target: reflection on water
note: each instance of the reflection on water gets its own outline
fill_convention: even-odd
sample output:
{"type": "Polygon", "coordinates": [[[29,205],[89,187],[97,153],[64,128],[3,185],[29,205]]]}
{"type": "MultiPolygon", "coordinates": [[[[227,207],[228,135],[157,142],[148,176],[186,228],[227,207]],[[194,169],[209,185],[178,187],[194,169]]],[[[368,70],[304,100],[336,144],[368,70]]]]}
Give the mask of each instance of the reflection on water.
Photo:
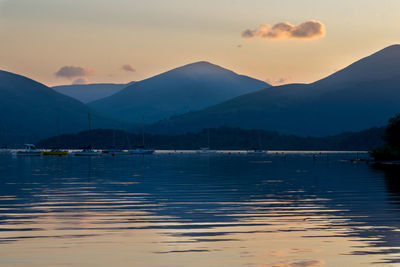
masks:
{"type": "Polygon", "coordinates": [[[346,160],[355,157],[349,154],[332,154],[328,157],[320,156],[314,160],[312,154],[267,155],[263,156],[227,155],[160,154],[142,158],[133,156],[85,158],[71,157],[15,158],[8,156],[0,156],[0,265],[9,266],[194,266],[365,266],[373,263],[377,266],[394,266],[400,262],[400,190],[397,170],[385,171],[373,169],[363,163],[353,163],[346,160]]]}

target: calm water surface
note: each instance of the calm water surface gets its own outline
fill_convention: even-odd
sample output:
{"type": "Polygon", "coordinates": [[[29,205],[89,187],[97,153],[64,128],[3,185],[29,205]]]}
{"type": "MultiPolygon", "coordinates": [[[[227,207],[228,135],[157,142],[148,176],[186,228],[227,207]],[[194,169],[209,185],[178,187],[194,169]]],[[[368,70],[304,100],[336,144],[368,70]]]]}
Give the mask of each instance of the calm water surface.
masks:
{"type": "Polygon", "coordinates": [[[352,163],[346,160],[356,156],[349,154],[320,155],[314,160],[311,154],[298,154],[255,156],[236,155],[157,154],[152,156],[86,157],[24,157],[0,156],[0,266],[291,266],[295,267],[320,266],[400,266],[400,178],[398,173],[376,170],[363,163],[352,163]]]}

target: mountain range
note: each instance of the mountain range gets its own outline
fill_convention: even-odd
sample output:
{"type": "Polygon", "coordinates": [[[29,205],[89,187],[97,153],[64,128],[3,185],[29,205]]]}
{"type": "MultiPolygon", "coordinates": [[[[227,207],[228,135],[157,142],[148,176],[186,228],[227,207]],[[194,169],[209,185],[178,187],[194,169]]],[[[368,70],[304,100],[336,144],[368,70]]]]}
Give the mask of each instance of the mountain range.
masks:
{"type": "Polygon", "coordinates": [[[65,85],[55,86],[51,88],[54,90],[62,94],[69,96],[78,100],[84,103],[92,102],[112,95],[135,82],[130,82],[132,83],[122,84],[105,83],[89,84],[79,84],[65,85]]]}
{"type": "Polygon", "coordinates": [[[23,76],[4,71],[0,71],[0,144],[11,144],[27,142],[33,142],[41,138],[57,134],[57,125],[59,124],[61,133],[69,133],[88,129],[88,114],[91,113],[92,123],[92,127],[98,128],[115,126],[115,122],[103,116],[92,110],[84,104],[77,100],[61,94],[44,85],[23,76]]]}
{"type": "Polygon", "coordinates": [[[109,84],[61,87],[53,89],[23,76],[0,70],[0,144],[30,142],[57,134],[58,122],[60,126],[60,133],[75,133],[88,128],[88,113],[92,118],[92,128],[130,128],[144,116],[147,123],[153,123],[146,128],[153,133],[170,135],[191,132],[199,132],[205,128],[217,128],[223,126],[247,129],[261,129],[302,136],[328,136],[350,131],[359,131],[386,124],[389,118],[400,112],[400,45],[393,45],[358,61],[343,69],[325,78],[310,84],[291,84],[273,87],[264,82],[241,75],[207,62],[198,62],[177,68],[145,80],[125,85],[109,84]],[[55,91],[66,90],[78,100],[55,91]],[[82,103],[101,96],[105,97],[86,104],[82,103]]]}
{"type": "Polygon", "coordinates": [[[111,96],[89,103],[90,107],[110,117],[133,123],[141,122],[143,115],[148,123],[168,118],[169,116],[176,115],[191,111],[199,110],[206,107],[217,104],[237,96],[253,92],[270,87],[270,85],[262,81],[251,78],[247,76],[239,75],[231,71],[207,62],[196,62],[166,72],[148,79],[134,83],[111,96]]]}
{"type": "Polygon", "coordinates": [[[325,78],[310,84],[292,84],[274,87],[243,95],[205,109],[176,116],[153,125],[152,130],[159,133],[182,133],[190,131],[199,131],[204,128],[225,126],[234,127],[274,130],[286,134],[321,136],[333,135],[346,131],[358,131],[375,126],[382,126],[386,124],[389,118],[400,112],[400,45],[393,45],[358,61],[343,69],[325,78]]]}

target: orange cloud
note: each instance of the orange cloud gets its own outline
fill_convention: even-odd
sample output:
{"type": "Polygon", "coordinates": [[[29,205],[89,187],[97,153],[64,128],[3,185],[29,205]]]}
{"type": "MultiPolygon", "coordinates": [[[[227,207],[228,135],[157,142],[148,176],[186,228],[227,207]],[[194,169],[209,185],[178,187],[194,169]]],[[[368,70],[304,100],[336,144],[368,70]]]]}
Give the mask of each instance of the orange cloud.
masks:
{"type": "Polygon", "coordinates": [[[242,37],[246,39],[256,38],[269,39],[311,39],[323,37],[325,34],[325,26],[320,22],[313,20],[302,23],[303,24],[298,25],[293,25],[287,22],[278,23],[272,26],[268,24],[261,24],[258,28],[254,29],[248,29],[242,32],[242,37]]]}
{"type": "Polygon", "coordinates": [[[322,260],[294,260],[296,261],[284,262],[282,262],[274,263],[267,266],[276,267],[316,267],[324,265],[326,263],[322,260]]]}
{"type": "Polygon", "coordinates": [[[133,65],[129,64],[125,64],[127,65],[124,65],[121,67],[122,69],[123,70],[131,72],[135,72],[136,70],[136,69],[133,65]]]}
{"type": "Polygon", "coordinates": [[[94,70],[79,66],[64,66],[60,68],[55,74],[58,77],[64,77],[70,79],[72,78],[83,77],[89,76],[94,74],[94,70]]]}
{"type": "Polygon", "coordinates": [[[289,266],[292,267],[313,267],[320,266],[325,264],[325,262],[321,260],[300,260],[298,261],[294,261],[289,263],[289,266]]]}

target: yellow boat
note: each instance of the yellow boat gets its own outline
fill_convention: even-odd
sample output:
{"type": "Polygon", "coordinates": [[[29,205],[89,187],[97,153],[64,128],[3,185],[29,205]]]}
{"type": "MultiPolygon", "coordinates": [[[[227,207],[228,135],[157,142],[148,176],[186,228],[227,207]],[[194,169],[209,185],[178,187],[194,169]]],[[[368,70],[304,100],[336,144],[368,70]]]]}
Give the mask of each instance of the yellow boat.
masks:
{"type": "Polygon", "coordinates": [[[68,151],[56,150],[52,150],[50,151],[43,151],[42,154],[44,156],[60,156],[67,155],[68,153],[68,151]]]}

